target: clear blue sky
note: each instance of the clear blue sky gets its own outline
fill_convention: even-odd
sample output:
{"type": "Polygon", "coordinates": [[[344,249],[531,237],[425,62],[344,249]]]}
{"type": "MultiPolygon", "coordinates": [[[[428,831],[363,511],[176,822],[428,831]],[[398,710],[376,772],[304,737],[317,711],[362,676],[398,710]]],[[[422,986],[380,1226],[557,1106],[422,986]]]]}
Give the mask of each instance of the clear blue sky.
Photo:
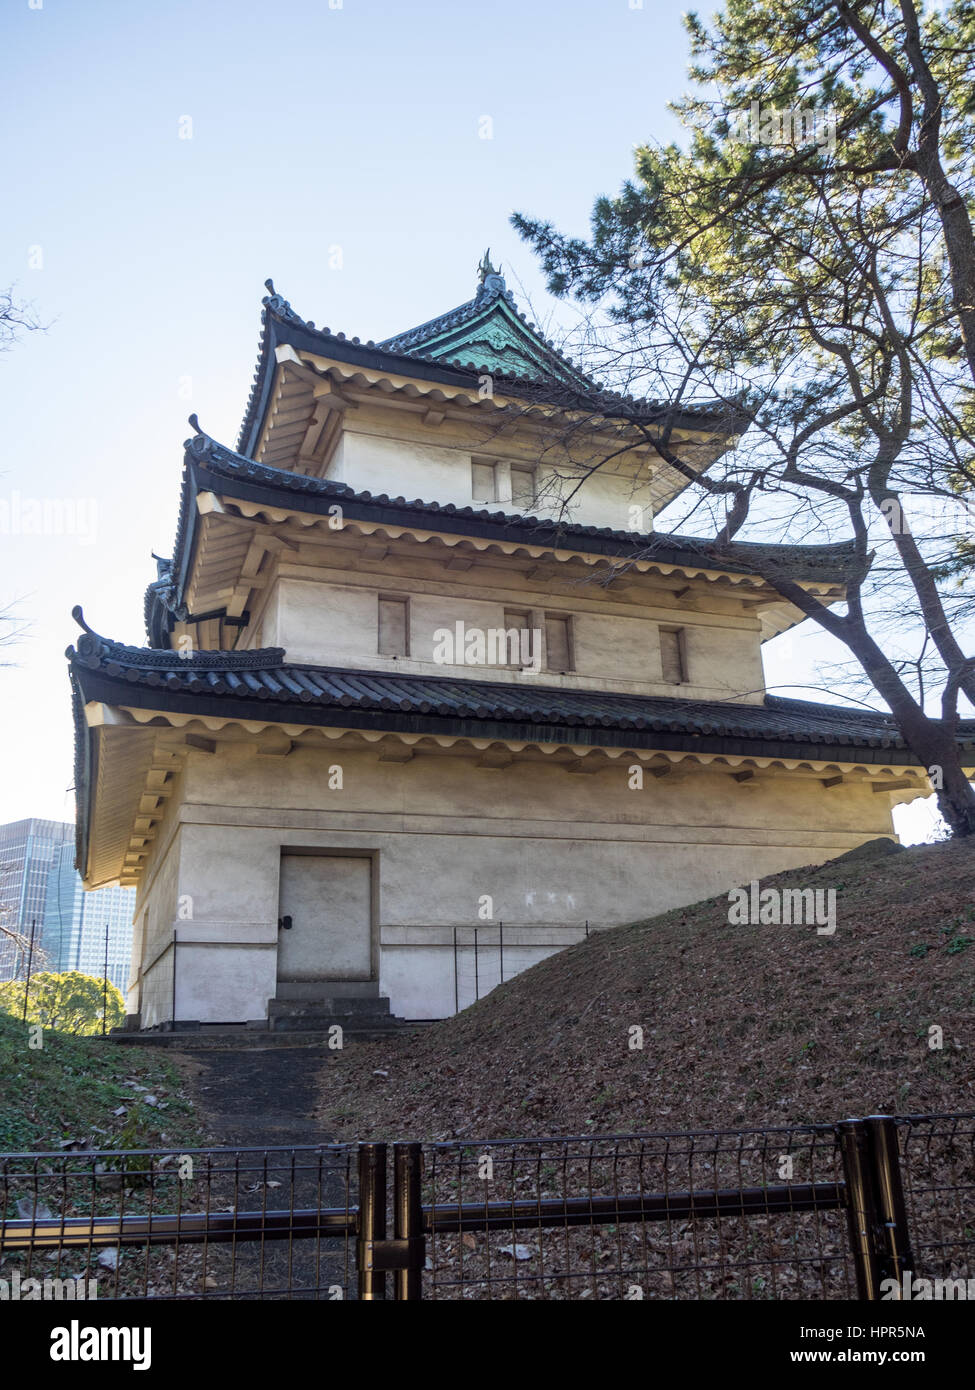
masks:
{"type": "MultiPolygon", "coordinates": [[[[0,236],[0,274],[49,326],[0,359],[5,455],[0,464],[0,498],[75,503],[84,535],[0,537],[0,601],[14,597],[31,628],[0,675],[5,730],[0,822],[31,815],[72,819],[72,738],[64,649],[77,635],[69,610],[80,601],[93,628],[120,640],[142,644],[142,591],[154,572],[149,552],[171,553],[187,414],[196,410],[207,432],[234,444],[255,367],[263,280],[269,276],[303,316],[366,340],[407,328],[468,298],[486,245],[541,315],[565,313],[547,300],[530,255],[507,225],[513,208],[543,214],[566,230],[584,233],[594,195],[614,191],[629,172],[634,144],[679,136],[667,106],[685,87],[686,46],[678,4],[660,0],[495,0],[490,6],[433,0],[277,0],[179,0],[147,5],[20,0],[2,10],[5,205],[0,236]],[[489,117],[493,139],[479,138],[489,117]]],[[[813,664],[826,639],[801,635],[769,665],[769,680],[816,680],[813,664]]]]}

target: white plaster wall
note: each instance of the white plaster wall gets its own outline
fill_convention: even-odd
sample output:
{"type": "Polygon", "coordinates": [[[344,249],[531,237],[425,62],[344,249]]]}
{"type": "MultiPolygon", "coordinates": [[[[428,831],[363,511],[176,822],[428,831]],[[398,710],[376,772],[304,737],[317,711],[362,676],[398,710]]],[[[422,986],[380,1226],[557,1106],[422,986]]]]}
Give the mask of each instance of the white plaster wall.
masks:
{"type": "Polygon", "coordinates": [[[210,1022],[242,1023],[266,1018],[268,999],[274,997],[276,945],[260,948],[228,942],[202,945],[180,945],[178,949],[176,1002],[177,1018],[210,1022]]]}
{"type": "MultiPolygon", "coordinates": [[[[478,769],[474,757],[418,756],[406,764],[381,763],[376,750],[297,749],[286,758],[268,757],[243,743],[188,758],[180,816],[178,887],[192,902],[192,920],[179,922],[179,939],[200,944],[179,948],[178,1014],[207,1021],[234,1021],[262,1017],[275,989],[279,867],[282,846],[369,853],[375,856],[381,988],[400,1017],[432,1017],[454,1008],[453,928],[469,943],[474,925],[491,936],[480,914],[488,897],[490,923],[505,922],[508,974],[578,937],[587,918],[594,928],[638,919],[724,891],[750,878],[825,860],[875,835],[892,833],[887,800],[855,785],[824,789],[819,781],[774,776],[741,785],[720,772],[647,780],[643,791],[628,790],[628,758],[594,775],[574,775],[551,763],[516,764],[502,773],[478,769]],[[328,790],[329,767],[343,767],[343,789],[328,790]]],[[[144,1026],[168,1016],[166,990],[149,988],[143,1003],[144,1026]]],[[[486,947],[481,958],[487,988],[492,952],[486,947]]]]}
{"type": "Polygon", "coordinates": [[[642,529],[631,525],[631,505],[649,505],[653,491],[649,481],[637,487],[630,478],[602,469],[590,475],[576,491],[579,476],[566,464],[554,467],[526,454],[523,446],[506,451],[503,440],[488,438],[482,443],[470,437],[439,446],[404,437],[392,438],[385,433],[359,432],[368,423],[357,421],[343,432],[327,472],[330,479],[347,483],[356,490],[458,506],[477,506],[518,515],[523,509],[509,501],[475,502],[472,490],[471,457],[537,465],[538,504],[530,510],[536,515],[559,515],[567,502],[566,519],[577,523],[623,530],[642,529]]]}
{"type": "Polygon", "coordinates": [[[472,506],[471,448],[442,447],[345,430],[338,444],[328,474],[329,478],[346,483],[357,491],[369,491],[377,495],[402,496],[409,501],[417,499],[461,506],[472,506]]]}
{"type": "MultiPolygon", "coordinates": [[[[281,577],[274,582],[273,641],[284,646],[290,662],[483,678],[492,668],[433,663],[435,633],[443,628],[454,632],[456,623],[484,630],[503,628],[505,608],[526,608],[534,614],[532,622],[542,626],[544,612],[568,613],[572,618],[574,673],[565,677],[542,669],[537,675],[517,675],[520,681],[602,690],[614,686],[631,692],[696,699],[761,698],[764,686],[758,625],[726,625],[717,617],[673,611],[666,618],[684,628],[690,682],[678,687],[662,681],[659,642],[660,618],[586,611],[585,600],[561,595],[541,607],[515,590],[491,600],[450,593],[411,592],[408,582],[391,575],[384,588],[281,577]],[[380,593],[407,597],[410,629],[409,656],[403,660],[378,655],[378,606],[380,593]]],[[[267,623],[263,641],[270,646],[267,623]]]]}
{"type": "MultiPolygon", "coordinates": [[[[650,485],[636,485],[633,479],[600,469],[588,477],[576,492],[576,478],[566,476],[565,470],[548,469],[543,466],[539,473],[538,491],[542,500],[552,497],[554,503],[564,503],[566,519],[574,523],[637,532],[653,530],[652,489],[650,485]],[[632,507],[640,507],[638,523],[633,525],[632,507]]],[[[547,509],[557,515],[561,510],[561,506],[555,505],[547,509]]]]}
{"type": "Polygon", "coordinates": [[[171,803],[150,857],[138,892],[134,932],[134,951],[132,965],[132,983],[127,999],[127,1009],[131,1012],[141,1011],[144,1025],[147,1017],[155,1022],[172,1014],[172,953],[170,948],[178,910],[179,878],[179,824],[173,825],[175,806],[171,803]]]}
{"type": "MultiPolygon", "coordinates": [[[[479,937],[477,974],[474,967],[472,935],[468,932],[458,953],[457,981],[455,983],[455,956],[452,940],[445,940],[437,946],[386,946],[382,954],[381,993],[398,1002],[395,1011],[400,1017],[417,1019],[447,1017],[484,997],[500,982],[500,954],[495,937],[484,931],[479,937]]],[[[539,963],[558,949],[553,947],[506,947],[504,951],[504,979],[509,980],[525,969],[539,963]]]]}

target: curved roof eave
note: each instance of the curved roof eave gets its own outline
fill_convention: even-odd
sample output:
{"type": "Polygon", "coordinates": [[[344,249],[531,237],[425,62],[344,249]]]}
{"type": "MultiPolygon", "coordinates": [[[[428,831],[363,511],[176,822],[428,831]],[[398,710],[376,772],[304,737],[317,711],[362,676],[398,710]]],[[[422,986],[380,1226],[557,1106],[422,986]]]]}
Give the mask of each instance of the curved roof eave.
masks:
{"type": "MultiPolygon", "coordinates": [[[[891,714],[767,695],[761,704],[628,694],[445,675],[420,675],[287,662],[281,647],[232,652],[197,651],[187,655],[131,647],[103,638],[86,625],[76,644],[66,652],[80,704],[86,701],[206,716],[211,714],[276,723],[335,724],[365,715],[365,727],[393,729],[462,721],[468,734],[477,726],[483,736],[552,741],[619,744],[635,738],[648,746],[667,736],[728,743],[736,753],[792,749],[791,756],[837,758],[845,750],[853,760],[877,761],[866,750],[888,757],[894,749],[903,765],[917,764],[891,714]]],[[[961,748],[975,748],[975,719],[958,725],[957,736],[961,748]]]]}
{"type": "Polygon", "coordinates": [[[842,584],[854,551],[850,542],[819,546],[793,546],[739,541],[727,556],[715,557],[708,539],[660,532],[638,533],[480,509],[356,491],[345,484],[275,468],[234,452],[200,431],[185,444],[182,492],[173,557],[164,577],[148,585],[145,602],[147,634],[154,645],[160,645],[182,609],[198,517],[194,498],[203,491],[325,515],[338,503],[348,517],[469,536],[621,558],[643,558],[679,567],[745,574],[754,573],[748,557],[786,557],[794,567],[793,577],[805,582],[842,584]]]}
{"type": "MultiPolygon", "coordinates": [[[[361,341],[301,319],[281,297],[272,293],[263,300],[262,327],[257,366],[236,447],[241,454],[252,457],[261,435],[276,368],[275,348],[285,344],[300,351],[352,365],[476,391],[484,369],[472,362],[462,366],[449,364],[432,354],[361,341]]],[[[497,393],[521,399],[543,401],[555,390],[570,394],[578,390],[577,407],[607,417],[646,423],[667,419],[674,428],[704,430],[732,436],[747,427],[748,417],[742,410],[717,401],[676,407],[667,402],[642,400],[603,389],[541,339],[548,355],[564,365],[547,392],[544,383],[532,378],[510,377],[494,373],[497,393]]],[[[571,399],[559,399],[566,409],[574,408],[571,399]]],[[[385,343],[396,344],[400,341],[393,337],[385,343]]]]}

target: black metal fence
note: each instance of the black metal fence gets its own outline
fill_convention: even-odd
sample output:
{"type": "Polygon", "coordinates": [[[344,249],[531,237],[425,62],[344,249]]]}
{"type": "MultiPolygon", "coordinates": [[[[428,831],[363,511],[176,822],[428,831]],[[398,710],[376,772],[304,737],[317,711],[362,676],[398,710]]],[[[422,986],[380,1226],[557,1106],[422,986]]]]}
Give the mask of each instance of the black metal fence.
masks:
{"type": "Polygon", "coordinates": [[[975,1115],[864,1118],[838,1124],[690,1133],[425,1144],[409,1142],[286,1148],[11,1155],[0,1159],[0,1279],[50,1281],[48,1297],[64,1296],[65,1281],[97,1280],[98,1297],[193,1299],[592,1299],[878,1299],[905,1278],[975,1279],[975,1115]]]}
{"type": "Polygon", "coordinates": [[[96,1280],[98,1298],[221,1299],[336,1299],[354,1296],[357,1158],[355,1145],[245,1149],[102,1151],[12,1155],[0,1158],[0,1277],[10,1280],[57,1280],[62,1287],[96,1280]]]}
{"type": "Polygon", "coordinates": [[[591,933],[589,920],[559,925],[507,920],[478,926],[469,924],[451,927],[455,1013],[486,996],[497,986],[543,959],[544,955],[552,954],[589,937],[591,933]]]}

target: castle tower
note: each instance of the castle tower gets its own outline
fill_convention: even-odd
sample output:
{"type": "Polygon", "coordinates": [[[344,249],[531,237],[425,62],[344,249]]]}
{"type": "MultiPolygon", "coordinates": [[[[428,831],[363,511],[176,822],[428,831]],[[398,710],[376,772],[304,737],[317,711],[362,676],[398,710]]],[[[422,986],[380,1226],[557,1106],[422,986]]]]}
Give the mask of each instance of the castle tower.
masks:
{"type": "Polygon", "coordinates": [[[655,530],[653,517],[728,447],[744,423],[717,404],[674,409],[605,392],[529,324],[486,255],[473,299],[378,345],[306,323],[268,283],[257,373],[236,451],[197,430],[186,446],[176,547],[146,591],[147,648],[124,646],[86,628],[69,654],[77,730],[80,868],[89,887],[116,881],[138,886],[132,1008],[144,1027],[269,1020],[276,1027],[381,1003],[403,1018],[443,1017],[505,978],[593,930],[692,902],[764,874],[826,859],[891,830],[892,804],[927,792],[925,775],[886,716],[766,695],[760,646],[803,616],[750,568],[758,548],[826,602],[842,600],[848,548],[734,545],[718,559],[709,540],[655,530]],[[657,449],[664,436],[685,467],[677,471],[657,449]]]}

